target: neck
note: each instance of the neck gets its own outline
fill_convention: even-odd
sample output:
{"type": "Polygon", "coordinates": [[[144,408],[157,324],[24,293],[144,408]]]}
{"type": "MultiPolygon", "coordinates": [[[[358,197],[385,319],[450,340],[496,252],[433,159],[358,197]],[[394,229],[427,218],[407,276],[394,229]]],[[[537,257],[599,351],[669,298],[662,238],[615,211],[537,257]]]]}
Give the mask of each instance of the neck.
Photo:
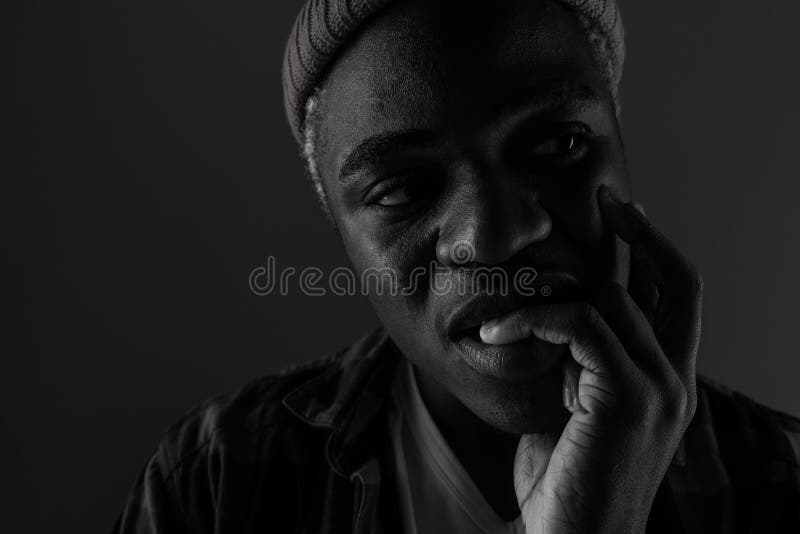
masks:
{"type": "Polygon", "coordinates": [[[519,436],[497,430],[480,419],[436,382],[413,367],[420,394],[430,414],[447,443],[490,505],[503,520],[510,521],[516,518],[520,513],[513,485],[513,467],[519,436]]]}

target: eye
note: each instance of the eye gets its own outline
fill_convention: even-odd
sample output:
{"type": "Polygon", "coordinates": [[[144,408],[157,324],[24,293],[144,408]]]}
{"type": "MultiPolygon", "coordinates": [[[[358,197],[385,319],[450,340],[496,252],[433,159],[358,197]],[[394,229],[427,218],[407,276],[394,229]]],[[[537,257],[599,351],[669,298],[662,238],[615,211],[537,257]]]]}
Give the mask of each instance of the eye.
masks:
{"type": "Polygon", "coordinates": [[[527,170],[551,173],[566,171],[572,166],[585,160],[595,146],[596,137],[588,126],[582,123],[570,122],[548,126],[544,128],[534,125],[533,130],[525,130],[513,141],[510,157],[527,170]]]}
{"type": "Polygon", "coordinates": [[[366,204],[372,205],[380,208],[397,210],[424,205],[435,196],[438,181],[428,174],[419,171],[411,176],[407,175],[399,176],[381,182],[372,188],[366,195],[364,200],[366,204]]]}
{"type": "Polygon", "coordinates": [[[384,207],[396,207],[411,203],[415,200],[411,187],[407,184],[403,184],[387,192],[378,198],[375,202],[377,204],[384,207]]]}
{"type": "Polygon", "coordinates": [[[542,139],[533,146],[530,151],[530,155],[535,158],[557,159],[560,158],[574,158],[583,155],[587,148],[587,141],[583,135],[572,133],[568,133],[542,139]]]}

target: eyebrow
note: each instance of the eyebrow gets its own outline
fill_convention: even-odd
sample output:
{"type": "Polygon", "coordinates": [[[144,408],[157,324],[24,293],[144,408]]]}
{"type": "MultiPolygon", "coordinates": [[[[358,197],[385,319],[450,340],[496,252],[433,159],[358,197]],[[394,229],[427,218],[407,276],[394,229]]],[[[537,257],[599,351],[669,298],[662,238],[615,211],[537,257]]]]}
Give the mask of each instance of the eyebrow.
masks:
{"type": "Polygon", "coordinates": [[[555,79],[524,87],[517,91],[499,105],[494,115],[501,120],[517,115],[522,111],[529,115],[543,112],[548,110],[580,108],[599,103],[601,99],[591,87],[578,81],[566,79],[555,79]]]}
{"type": "MultiPolygon", "coordinates": [[[[522,109],[528,116],[548,110],[581,107],[599,102],[599,97],[589,86],[573,80],[556,79],[537,83],[517,91],[499,105],[494,115],[501,121],[520,114],[522,109]]],[[[376,164],[384,158],[405,151],[429,149],[439,145],[440,141],[434,131],[429,129],[410,129],[377,134],[368,138],[360,143],[345,157],[339,172],[339,181],[344,181],[358,171],[376,164]]]]}
{"type": "Polygon", "coordinates": [[[428,149],[438,145],[437,135],[432,130],[424,129],[411,129],[398,131],[381,133],[370,137],[358,144],[345,158],[339,173],[339,180],[341,181],[362,169],[375,164],[385,157],[401,152],[417,149],[428,149]]]}

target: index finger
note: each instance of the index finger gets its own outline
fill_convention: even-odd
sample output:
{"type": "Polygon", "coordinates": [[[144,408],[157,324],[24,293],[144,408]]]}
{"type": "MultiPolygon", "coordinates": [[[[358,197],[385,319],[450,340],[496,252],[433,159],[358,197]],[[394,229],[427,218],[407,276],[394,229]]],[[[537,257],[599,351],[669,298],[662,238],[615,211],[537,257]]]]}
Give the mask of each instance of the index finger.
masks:
{"type": "Polygon", "coordinates": [[[701,326],[702,296],[702,279],[698,271],[683,253],[668,239],[632,204],[623,202],[606,187],[601,187],[598,196],[606,223],[626,242],[651,259],[650,263],[659,293],[659,301],[655,331],[660,344],[680,373],[693,373],[695,356],[699,345],[701,326]]]}

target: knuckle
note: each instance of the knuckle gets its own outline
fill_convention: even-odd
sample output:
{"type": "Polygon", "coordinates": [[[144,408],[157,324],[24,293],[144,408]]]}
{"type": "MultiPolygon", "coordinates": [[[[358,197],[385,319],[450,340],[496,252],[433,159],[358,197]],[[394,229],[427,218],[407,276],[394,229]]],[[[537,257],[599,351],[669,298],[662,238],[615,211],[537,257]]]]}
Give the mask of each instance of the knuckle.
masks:
{"type": "Polygon", "coordinates": [[[607,284],[607,291],[614,297],[618,299],[623,298],[627,295],[627,291],[620,283],[613,281],[607,284]]]}
{"type": "Polygon", "coordinates": [[[694,416],[696,412],[697,406],[697,396],[695,392],[689,391],[686,396],[687,400],[686,412],[687,420],[690,421],[694,416]]]}
{"type": "Polygon", "coordinates": [[[703,278],[701,274],[697,268],[692,264],[688,273],[688,285],[693,294],[700,296],[702,296],[703,292],[704,284],[703,278]]]}
{"type": "Polygon", "coordinates": [[[697,402],[694,397],[690,397],[688,400],[687,408],[685,413],[687,422],[691,421],[694,417],[697,407],[697,402]]]}
{"type": "Polygon", "coordinates": [[[654,402],[654,398],[645,391],[638,388],[632,391],[628,396],[627,401],[632,406],[639,407],[639,411],[644,418],[650,419],[651,415],[657,411],[656,406],[659,402],[654,402]]]}
{"type": "Polygon", "coordinates": [[[664,390],[663,409],[667,421],[675,423],[681,423],[686,420],[689,413],[693,410],[688,393],[680,382],[676,381],[664,390]]]}
{"type": "Polygon", "coordinates": [[[693,417],[696,407],[696,399],[683,385],[679,380],[667,384],[646,380],[638,386],[628,390],[622,401],[624,405],[631,407],[628,417],[632,424],[640,428],[647,428],[655,436],[666,436],[685,428],[693,417]]]}
{"type": "Polygon", "coordinates": [[[631,419],[634,424],[639,427],[655,428],[661,416],[661,400],[646,391],[634,390],[624,399],[625,404],[632,407],[631,419]]]}
{"type": "Polygon", "coordinates": [[[602,318],[598,310],[592,305],[588,303],[580,303],[575,310],[577,322],[578,322],[588,327],[595,327],[602,323],[602,318]]]}
{"type": "Polygon", "coordinates": [[[551,328],[554,326],[547,314],[541,310],[536,308],[525,308],[513,313],[510,327],[518,336],[526,336],[534,333],[537,324],[546,326],[544,328],[551,328]]]}
{"type": "Polygon", "coordinates": [[[625,308],[630,297],[626,288],[616,282],[611,281],[602,284],[593,289],[589,297],[588,301],[601,315],[606,314],[610,314],[613,316],[620,307],[625,308]]]}
{"type": "Polygon", "coordinates": [[[530,314],[526,311],[522,312],[518,312],[514,313],[508,317],[507,327],[511,331],[516,334],[524,334],[528,324],[530,323],[530,314]]]}
{"type": "Polygon", "coordinates": [[[610,281],[600,285],[594,289],[593,294],[594,300],[603,303],[607,302],[612,303],[618,302],[619,299],[623,297],[623,295],[626,291],[618,282],[610,281]]]}

